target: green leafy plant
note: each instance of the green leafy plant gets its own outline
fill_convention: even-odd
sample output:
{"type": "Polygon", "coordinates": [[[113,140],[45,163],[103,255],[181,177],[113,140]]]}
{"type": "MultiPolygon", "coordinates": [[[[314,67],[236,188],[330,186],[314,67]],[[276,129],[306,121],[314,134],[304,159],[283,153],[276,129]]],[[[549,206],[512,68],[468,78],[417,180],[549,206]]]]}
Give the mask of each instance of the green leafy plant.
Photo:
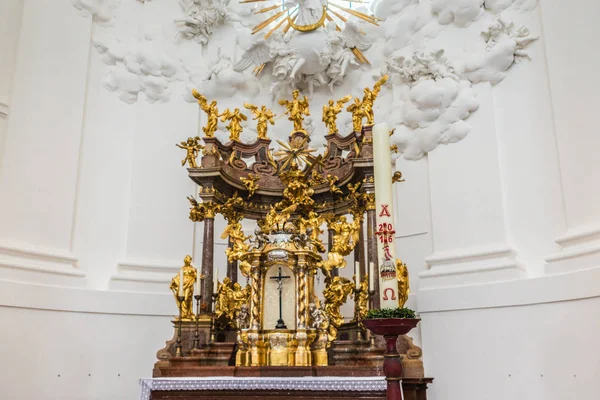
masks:
{"type": "Polygon", "coordinates": [[[392,318],[416,318],[416,314],[414,310],[407,308],[398,308],[394,309],[388,308],[382,309],[373,309],[368,311],[366,318],[369,319],[392,318]]]}

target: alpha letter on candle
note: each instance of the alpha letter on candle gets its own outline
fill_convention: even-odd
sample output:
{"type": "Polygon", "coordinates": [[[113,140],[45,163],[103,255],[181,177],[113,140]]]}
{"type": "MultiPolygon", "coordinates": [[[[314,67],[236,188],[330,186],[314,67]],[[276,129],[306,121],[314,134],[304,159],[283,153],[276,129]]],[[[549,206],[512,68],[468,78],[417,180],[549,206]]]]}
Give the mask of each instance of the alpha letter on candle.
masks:
{"type": "Polygon", "coordinates": [[[373,126],[373,148],[377,226],[379,265],[380,294],[381,308],[398,308],[397,284],[395,262],[394,230],[393,205],[391,156],[388,125],[384,123],[373,126]]]}

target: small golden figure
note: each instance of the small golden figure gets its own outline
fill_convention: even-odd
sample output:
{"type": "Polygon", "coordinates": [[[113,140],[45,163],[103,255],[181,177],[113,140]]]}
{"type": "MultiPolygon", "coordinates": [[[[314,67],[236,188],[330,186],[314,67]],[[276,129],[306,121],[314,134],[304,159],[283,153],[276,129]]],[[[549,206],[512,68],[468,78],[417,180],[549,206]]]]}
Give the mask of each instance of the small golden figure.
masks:
{"type": "Polygon", "coordinates": [[[403,178],[402,172],[399,171],[395,171],[392,177],[392,183],[402,182],[406,181],[403,178]]]}
{"type": "Polygon", "coordinates": [[[240,178],[241,181],[249,192],[248,197],[249,198],[251,198],[259,187],[257,183],[256,183],[260,178],[260,177],[251,173],[249,173],[246,178],[240,178]]]}
{"type": "Polygon", "coordinates": [[[407,265],[400,260],[398,258],[396,261],[396,274],[398,283],[399,307],[404,307],[407,301],[410,292],[409,277],[407,265]]]}
{"type": "Polygon", "coordinates": [[[300,226],[300,233],[304,234],[308,234],[311,242],[315,247],[318,252],[323,253],[325,252],[325,247],[320,237],[323,232],[320,228],[323,222],[323,219],[320,215],[313,211],[310,211],[307,216],[309,218],[302,218],[299,220],[300,226]]]}
{"type": "Polygon", "coordinates": [[[360,227],[363,221],[359,218],[354,218],[353,222],[348,222],[344,215],[328,221],[328,226],[329,230],[334,232],[332,248],[327,255],[327,259],[321,262],[319,266],[322,270],[325,276],[330,276],[331,272],[334,268],[344,268],[347,263],[344,257],[350,254],[358,242],[360,227]]]}
{"type": "Polygon", "coordinates": [[[388,75],[384,75],[376,82],[373,89],[365,88],[362,102],[362,106],[364,115],[367,119],[367,124],[372,125],[374,124],[374,118],[373,105],[381,89],[382,85],[386,83],[388,79],[388,75]]]}
{"type": "Polygon", "coordinates": [[[323,114],[322,121],[325,123],[329,130],[329,134],[332,134],[338,132],[337,123],[336,125],[337,116],[342,110],[345,103],[346,103],[353,98],[349,95],[339,100],[334,104],[334,100],[329,100],[329,103],[323,107],[323,114]]]}
{"type": "Polygon", "coordinates": [[[231,241],[232,247],[226,249],[226,254],[230,263],[236,260],[241,260],[245,254],[249,251],[250,245],[246,242],[250,237],[243,234],[242,226],[240,222],[232,221],[226,227],[221,237],[223,239],[229,238],[231,241]]]}
{"type": "Polygon", "coordinates": [[[309,106],[308,99],[305,95],[303,99],[299,99],[299,90],[293,90],[293,101],[283,100],[279,100],[279,104],[286,107],[286,111],[285,114],[288,115],[288,119],[293,122],[294,126],[294,131],[304,131],[303,126],[304,116],[310,116],[309,106]]]}
{"type": "MultiPolygon", "coordinates": [[[[354,290],[355,296],[355,312],[354,319],[358,321],[362,320],[366,317],[368,310],[368,302],[369,298],[368,285],[368,274],[363,277],[363,278],[359,285],[359,288],[354,290]]],[[[353,279],[356,284],[356,279],[354,275],[353,279]]]]}
{"type": "Polygon", "coordinates": [[[186,156],[182,161],[182,166],[185,166],[186,162],[188,163],[190,168],[197,168],[196,159],[200,150],[205,148],[199,142],[200,138],[198,137],[193,138],[189,137],[185,143],[185,141],[175,145],[176,146],[187,151],[186,156]]]}
{"type": "Polygon", "coordinates": [[[336,185],[336,184],[339,179],[337,176],[334,176],[330,174],[329,173],[326,177],[330,187],[330,191],[334,194],[343,194],[342,190],[336,185]]]}
{"type": "Polygon", "coordinates": [[[198,100],[198,103],[203,111],[206,113],[208,118],[207,125],[204,127],[202,129],[206,137],[212,138],[217,130],[218,124],[218,120],[219,114],[217,106],[217,102],[213,100],[209,105],[206,97],[201,94],[194,89],[191,94],[198,100]]]}
{"type": "Polygon", "coordinates": [[[178,273],[172,280],[170,286],[176,300],[177,305],[181,312],[181,316],[182,320],[190,320],[194,319],[193,304],[193,296],[194,284],[197,278],[197,270],[191,265],[192,257],[188,255],[184,258],[184,265],[181,269],[183,272],[183,283],[180,282],[180,274],[178,273]],[[182,291],[184,300],[179,302],[179,295],[182,291]],[[180,292],[180,285],[183,284],[183,288],[180,292]]]}
{"type": "Polygon", "coordinates": [[[222,117],[220,121],[225,122],[226,120],[230,121],[229,125],[226,128],[230,131],[229,141],[239,141],[240,135],[243,130],[241,123],[243,121],[247,121],[247,117],[241,113],[239,108],[235,108],[233,112],[228,109],[225,110],[223,114],[218,115],[222,117]]]}
{"type": "Polygon", "coordinates": [[[347,111],[352,113],[353,131],[359,134],[362,130],[362,123],[363,119],[366,115],[363,108],[363,104],[359,98],[355,98],[353,103],[347,107],[347,111]]]}
{"type": "Polygon", "coordinates": [[[236,329],[236,316],[244,304],[248,305],[250,298],[250,286],[248,285],[244,288],[238,283],[233,283],[229,277],[225,277],[222,283],[217,283],[218,287],[216,295],[215,306],[215,320],[219,320],[219,324],[223,327],[230,326],[236,329]]]}
{"type": "Polygon", "coordinates": [[[275,125],[274,117],[276,116],[272,111],[268,109],[263,105],[260,109],[256,106],[248,103],[244,103],[244,107],[250,110],[250,111],[256,116],[252,119],[257,121],[257,129],[258,137],[264,139],[268,139],[267,134],[268,127],[268,123],[275,125]]]}

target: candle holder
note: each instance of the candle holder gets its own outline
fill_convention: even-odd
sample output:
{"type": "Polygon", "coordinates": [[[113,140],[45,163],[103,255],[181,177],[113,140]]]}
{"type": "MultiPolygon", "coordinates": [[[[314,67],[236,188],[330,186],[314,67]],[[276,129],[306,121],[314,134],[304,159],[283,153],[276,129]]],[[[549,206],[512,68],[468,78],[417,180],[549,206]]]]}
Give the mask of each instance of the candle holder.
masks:
{"type": "Polygon", "coordinates": [[[175,357],[183,357],[181,341],[182,337],[182,307],[181,305],[186,297],[179,295],[178,298],[180,306],[179,307],[179,313],[178,326],[176,344],[176,352],[175,357]]]}
{"type": "Polygon", "coordinates": [[[216,310],[214,308],[216,300],[218,295],[215,293],[212,294],[211,305],[212,315],[211,319],[210,330],[210,341],[214,343],[216,341],[215,330],[215,312],[216,310]]]}
{"type": "MultiPolygon", "coordinates": [[[[369,308],[370,310],[373,309],[374,305],[374,298],[376,294],[376,291],[374,290],[370,290],[369,293],[369,308]]],[[[367,331],[369,334],[370,347],[375,347],[375,335],[372,334],[371,331],[367,331]]]]}
{"type": "Polygon", "coordinates": [[[397,340],[399,336],[407,334],[411,330],[416,327],[420,319],[416,318],[379,318],[375,319],[366,319],[363,321],[366,326],[373,334],[382,335],[386,343],[386,349],[384,357],[383,371],[386,377],[387,384],[386,397],[387,400],[398,400],[403,399],[399,382],[401,381],[403,368],[401,359],[397,349],[397,340]]]}
{"type": "Polygon", "coordinates": [[[202,295],[198,294],[199,295],[194,295],[194,299],[196,300],[196,315],[195,328],[193,346],[193,350],[198,350],[200,346],[199,333],[200,308],[200,300],[202,299],[202,295]]]}

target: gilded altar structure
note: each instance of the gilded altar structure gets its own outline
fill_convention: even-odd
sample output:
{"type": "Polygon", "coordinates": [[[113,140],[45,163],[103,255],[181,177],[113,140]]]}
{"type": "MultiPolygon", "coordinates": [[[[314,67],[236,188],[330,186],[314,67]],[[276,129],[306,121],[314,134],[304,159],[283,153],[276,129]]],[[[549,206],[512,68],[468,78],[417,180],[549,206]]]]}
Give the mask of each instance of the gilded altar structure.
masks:
{"type": "MultiPolygon", "coordinates": [[[[304,117],[310,114],[308,99],[295,90],[291,98],[279,101],[294,127],[286,141],[276,141],[279,149],[274,151],[268,133],[269,125],[275,125],[275,114],[265,106],[243,105],[255,115],[258,135],[253,143],[240,142],[241,122],[248,119],[238,108],[219,113],[217,104],[194,90],[200,109],[208,115],[203,137],[190,138],[177,146],[187,151],[182,164],[188,163],[188,175],[198,186],[198,197],[188,196],[190,220],[205,224],[201,267],[193,287],[184,274],[173,279],[171,288],[180,307],[180,317],[174,322],[177,332],[175,346],[178,360],[196,356],[201,364],[214,357],[216,365],[259,366],[327,366],[332,358],[331,347],[344,321],[339,309],[349,298],[354,300],[354,330],[363,332],[356,339],[372,350],[373,342],[368,340],[360,322],[369,307],[379,307],[379,281],[378,277],[373,159],[373,103],[387,77],[383,76],[372,89],[366,88],[364,97],[353,100],[348,96],[324,106],[322,119],[328,129],[326,149],[322,155],[311,147],[311,138],[304,128],[304,117]],[[229,242],[227,250],[228,276],[220,280],[214,275],[214,217],[222,214],[228,224],[221,236],[229,242]],[[353,131],[344,136],[339,133],[335,119],[345,109],[352,114],[353,131]],[[338,272],[353,254],[355,262],[353,280],[340,276],[338,272]],[[214,136],[220,119],[228,124],[229,140],[224,143],[214,136]],[[243,231],[244,219],[256,221],[256,229],[252,233],[243,231]],[[317,275],[323,277],[325,288],[322,295],[314,290],[317,275]],[[226,348],[227,340],[217,341],[217,332],[228,332],[232,348],[226,348]],[[237,278],[238,267],[247,282],[243,286],[237,278]],[[193,296],[197,303],[195,317],[191,313],[193,296]],[[228,362],[223,355],[228,351],[235,353],[228,362]],[[179,288],[179,281],[189,283],[185,288],[179,288]],[[199,332],[199,326],[207,328],[206,334],[199,332]],[[369,274],[377,274],[377,279],[369,279],[369,274]],[[193,344],[184,339],[194,336],[193,344]]],[[[174,359],[169,348],[159,351],[159,359],[174,359]]],[[[190,259],[186,258],[185,268],[190,269],[190,259]]],[[[398,280],[400,293],[404,283],[398,280]]],[[[404,291],[408,293],[408,277],[404,291]]]]}

